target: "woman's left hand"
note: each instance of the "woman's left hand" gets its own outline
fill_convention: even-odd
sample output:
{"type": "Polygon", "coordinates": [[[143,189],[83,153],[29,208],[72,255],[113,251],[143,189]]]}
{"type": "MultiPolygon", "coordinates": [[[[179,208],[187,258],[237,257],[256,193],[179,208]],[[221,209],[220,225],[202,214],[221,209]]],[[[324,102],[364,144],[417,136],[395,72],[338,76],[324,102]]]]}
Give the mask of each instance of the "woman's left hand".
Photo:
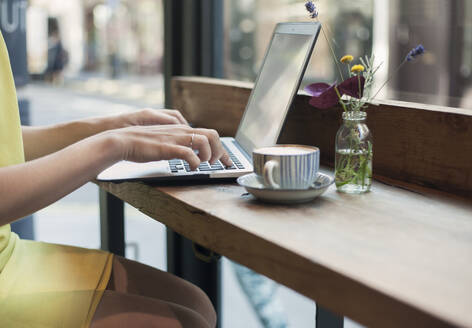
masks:
{"type": "Polygon", "coordinates": [[[160,109],[144,109],[135,112],[123,114],[120,114],[114,118],[116,118],[118,122],[118,126],[115,126],[115,128],[120,128],[134,126],[163,125],[172,124],[178,124],[189,125],[187,121],[183,116],[178,110],[160,109]]]}
{"type": "Polygon", "coordinates": [[[181,125],[190,125],[178,110],[160,109],[144,109],[133,112],[116,114],[109,116],[104,116],[88,118],[76,121],[49,126],[39,127],[22,127],[25,155],[28,161],[50,154],[88,137],[105,131],[136,126],[147,126],[176,124],[181,125]]]}

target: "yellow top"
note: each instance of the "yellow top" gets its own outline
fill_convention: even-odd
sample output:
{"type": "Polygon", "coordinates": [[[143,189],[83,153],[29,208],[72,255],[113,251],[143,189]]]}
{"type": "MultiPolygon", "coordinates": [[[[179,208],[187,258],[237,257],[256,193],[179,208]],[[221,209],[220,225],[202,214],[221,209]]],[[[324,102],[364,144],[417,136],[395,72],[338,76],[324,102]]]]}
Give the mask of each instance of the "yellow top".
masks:
{"type": "MultiPolygon", "coordinates": [[[[0,226],[0,327],[88,327],[103,293],[108,283],[112,267],[112,254],[101,251],[22,240],[10,230],[10,225],[0,226]]],[[[7,51],[3,38],[0,32],[0,167],[24,163],[24,152],[16,93],[7,51]]]]}
{"type": "MultiPolygon", "coordinates": [[[[0,152],[0,167],[23,163],[24,161],[23,145],[16,93],[8,56],[6,50],[5,44],[1,36],[0,45],[0,74],[0,152]]],[[[2,271],[14,248],[17,236],[10,232],[10,225],[0,227],[0,272],[2,271]]]]}

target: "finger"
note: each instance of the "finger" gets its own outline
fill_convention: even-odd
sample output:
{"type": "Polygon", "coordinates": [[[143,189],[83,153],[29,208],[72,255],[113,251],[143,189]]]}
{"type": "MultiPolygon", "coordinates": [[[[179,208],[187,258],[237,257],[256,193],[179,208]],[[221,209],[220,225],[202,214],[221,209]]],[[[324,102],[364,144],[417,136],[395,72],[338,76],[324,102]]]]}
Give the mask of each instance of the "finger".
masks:
{"type": "Polygon", "coordinates": [[[225,166],[230,167],[234,165],[233,161],[230,158],[229,154],[225,151],[223,155],[220,159],[220,160],[225,166]]]}
{"type": "Polygon", "coordinates": [[[175,116],[171,115],[163,110],[159,110],[147,108],[136,112],[129,116],[134,119],[131,124],[132,127],[137,125],[144,126],[161,125],[177,124],[181,124],[179,120],[175,116]]]}
{"type": "Polygon", "coordinates": [[[174,112],[177,117],[182,124],[189,125],[188,121],[185,118],[180,111],[176,110],[174,110],[174,112]]]}
{"type": "Polygon", "coordinates": [[[198,151],[198,156],[201,161],[208,161],[211,156],[211,148],[208,139],[205,135],[196,133],[188,133],[179,131],[178,133],[168,132],[164,134],[160,133],[159,136],[160,141],[165,143],[169,143],[190,148],[190,149],[198,151]]]}
{"type": "MultiPolygon", "coordinates": [[[[200,163],[199,157],[187,146],[180,145],[175,140],[179,138],[175,136],[167,136],[157,139],[146,137],[144,139],[142,135],[131,135],[127,137],[128,143],[126,144],[131,145],[124,153],[123,159],[126,160],[136,162],[146,162],[179,158],[187,161],[193,169],[196,169],[200,163]]],[[[188,136],[183,135],[181,143],[183,143],[184,138],[188,143],[188,136]]]]}
{"type": "Polygon", "coordinates": [[[195,154],[193,150],[185,146],[167,144],[163,146],[161,159],[167,160],[176,158],[181,159],[189,163],[191,169],[196,171],[201,162],[200,158],[195,154]]]}
{"type": "MultiPolygon", "coordinates": [[[[211,156],[211,149],[209,141],[206,135],[194,133],[192,141],[192,134],[170,134],[168,137],[167,142],[172,142],[179,145],[184,146],[190,147],[194,150],[198,150],[198,157],[202,162],[210,160],[211,156]]],[[[233,163],[226,151],[223,150],[223,153],[221,157],[215,159],[215,160],[220,159],[222,163],[226,166],[232,166],[233,163]]],[[[219,138],[217,142],[220,142],[219,138]]]]}
{"type": "Polygon", "coordinates": [[[190,140],[188,144],[192,149],[193,150],[198,150],[198,157],[199,157],[201,161],[205,162],[210,160],[212,153],[211,147],[208,138],[204,135],[195,133],[190,135],[190,140]]]}
{"type": "Polygon", "coordinates": [[[172,116],[176,118],[179,122],[181,124],[189,125],[189,124],[182,114],[177,110],[164,110],[167,114],[172,116]]]}
{"type": "Polygon", "coordinates": [[[135,113],[136,118],[137,116],[137,121],[133,125],[142,125],[146,126],[153,125],[157,125],[182,124],[178,118],[165,110],[147,108],[135,113]]]}
{"type": "Polygon", "coordinates": [[[209,160],[211,164],[212,164],[221,158],[225,160],[224,164],[227,165],[232,165],[232,161],[228,161],[229,157],[229,155],[227,158],[223,156],[226,152],[224,149],[223,145],[222,145],[218,134],[215,130],[209,129],[195,129],[196,132],[200,134],[206,135],[210,144],[211,150],[211,156],[209,160]]]}
{"type": "Polygon", "coordinates": [[[164,125],[156,125],[149,128],[157,132],[165,132],[179,134],[191,134],[195,132],[192,128],[187,125],[182,124],[178,123],[180,124],[164,125]]]}
{"type": "Polygon", "coordinates": [[[176,124],[181,124],[180,120],[176,117],[172,115],[170,115],[166,113],[156,113],[156,118],[155,116],[156,122],[155,120],[154,125],[155,123],[163,125],[176,124]]]}

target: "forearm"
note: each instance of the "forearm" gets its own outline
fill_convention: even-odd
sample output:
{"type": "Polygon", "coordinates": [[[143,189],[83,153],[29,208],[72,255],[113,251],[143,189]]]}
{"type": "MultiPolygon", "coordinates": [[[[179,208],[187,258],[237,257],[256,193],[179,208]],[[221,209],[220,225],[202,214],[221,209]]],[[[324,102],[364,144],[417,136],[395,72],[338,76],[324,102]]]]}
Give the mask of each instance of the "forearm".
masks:
{"type": "Polygon", "coordinates": [[[97,117],[50,126],[44,127],[22,127],[25,156],[26,160],[29,161],[53,153],[81,140],[104,131],[133,126],[163,125],[172,124],[189,124],[178,111],[165,109],[159,110],[145,109],[131,113],[117,114],[109,116],[97,117]]]}
{"type": "Polygon", "coordinates": [[[56,201],[91,180],[104,169],[120,159],[120,155],[115,142],[110,138],[99,136],[84,140],[45,157],[28,162],[23,164],[0,168],[0,226],[11,222],[36,211],[56,201]]]}
{"type": "Polygon", "coordinates": [[[22,126],[22,130],[25,156],[26,161],[33,160],[51,154],[88,137],[113,128],[112,121],[105,118],[92,118],[49,126],[39,127],[22,126]]]}
{"type": "Polygon", "coordinates": [[[141,118],[139,127],[132,125],[125,128],[114,129],[91,136],[69,146],[64,147],[76,138],[80,139],[89,134],[94,134],[98,131],[92,128],[88,129],[73,128],[68,132],[56,132],[71,126],[57,127],[47,132],[52,139],[59,139],[61,135],[68,135],[68,140],[55,140],[49,143],[42,139],[45,132],[39,132],[26,128],[25,133],[31,138],[37,132],[37,140],[27,142],[28,147],[41,147],[40,151],[30,148],[28,159],[37,157],[39,153],[52,152],[56,148],[63,148],[58,151],[43,157],[29,161],[23,164],[0,168],[0,225],[6,224],[49,205],[94,178],[103,170],[116,162],[123,160],[138,162],[147,162],[177,158],[187,161],[192,169],[196,169],[201,162],[221,160],[223,164],[229,166],[233,164],[222,146],[217,131],[205,129],[194,129],[184,124],[155,125],[153,120],[142,120],[142,114],[150,114],[155,117],[151,111],[139,112],[135,119],[141,118]],[[43,140],[47,145],[40,145],[43,140]]]}

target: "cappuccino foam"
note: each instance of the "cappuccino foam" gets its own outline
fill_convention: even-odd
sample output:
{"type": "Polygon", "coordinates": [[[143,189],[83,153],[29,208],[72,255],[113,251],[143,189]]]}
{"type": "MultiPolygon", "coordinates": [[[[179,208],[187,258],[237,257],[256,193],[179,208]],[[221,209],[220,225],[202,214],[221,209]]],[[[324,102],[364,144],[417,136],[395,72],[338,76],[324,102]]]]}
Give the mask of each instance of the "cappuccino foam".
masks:
{"type": "Polygon", "coordinates": [[[308,154],[313,152],[317,149],[315,148],[311,148],[300,146],[276,146],[272,147],[267,147],[256,149],[254,152],[265,155],[303,155],[308,154]]]}

